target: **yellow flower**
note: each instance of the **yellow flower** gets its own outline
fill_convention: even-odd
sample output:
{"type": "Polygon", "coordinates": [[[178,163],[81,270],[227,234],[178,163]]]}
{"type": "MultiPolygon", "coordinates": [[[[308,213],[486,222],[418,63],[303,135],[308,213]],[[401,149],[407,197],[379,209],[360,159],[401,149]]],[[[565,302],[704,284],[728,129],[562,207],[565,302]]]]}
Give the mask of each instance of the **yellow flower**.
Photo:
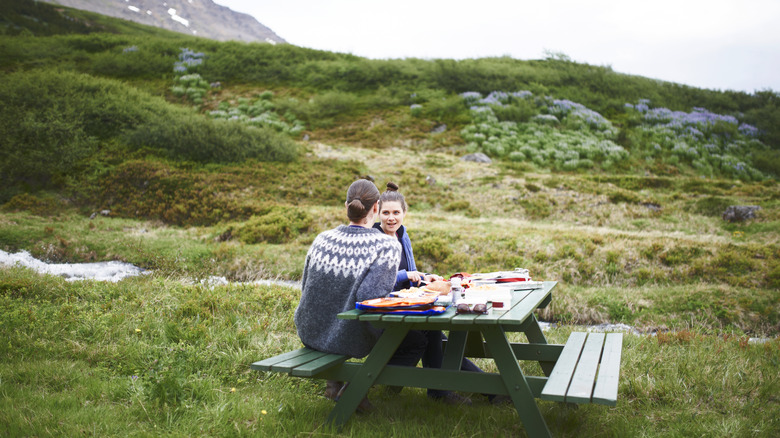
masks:
{"type": "Polygon", "coordinates": [[[136,333],[141,333],[141,329],[137,328],[135,330],[136,333]]]}
{"type": "Polygon", "coordinates": [[[233,386],[230,390],[231,394],[232,393],[236,392],[236,388],[234,387],[233,386]]]}
{"type": "Polygon", "coordinates": [[[267,411],[263,409],[262,411],[261,409],[261,414],[266,415],[267,413],[267,411]]]}

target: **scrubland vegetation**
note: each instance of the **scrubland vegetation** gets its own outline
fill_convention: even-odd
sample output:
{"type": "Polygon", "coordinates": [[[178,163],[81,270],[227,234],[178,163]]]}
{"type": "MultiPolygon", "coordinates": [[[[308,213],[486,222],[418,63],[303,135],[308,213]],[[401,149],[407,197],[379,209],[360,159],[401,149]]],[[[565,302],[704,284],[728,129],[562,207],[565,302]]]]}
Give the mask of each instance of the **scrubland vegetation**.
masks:
{"type": "MultiPolygon", "coordinates": [[[[554,436],[776,436],[780,433],[777,368],[780,358],[780,113],[777,93],[704,90],[632,76],[556,58],[528,61],[501,58],[472,60],[373,60],[285,45],[222,43],[187,37],[40,2],[18,1],[0,4],[0,179],[0,250],[26,251],[47,262],[127,261],[147,269],[150,274],[116,283],[72,282],[18,268],[0,268],[0,429],[12,436],[80,435],[334,435],[322,426],[332,403],[320,396],[322,383],[250,372],[249,363],[299,346],[291,316],[300,292],[290,287],[252,285],[258,279],[299,280],[307,247],[318,233],[342,223],[344,190],[357,177],[371,177],[381,189],[389,179],[399,184],[410,205],[407,223],[420,269],[444,275],[527,267],[536,280],[558,280],[551,305],[538,316],[557,325],[546,334],[551,342],[563,342],[574,325],[609,322],[631,324],[640,334],[626,336],[618,407],[585,406],[573,411],[554,403],[540,402],[554,436]],[[758,205],[756,217],[743,222],[726,222],[721,215],[731,205],[758,205]],[[462,161],[463,154],[482,151],[494,160],[489,164],[462,161]],[[234,282],[227,286],[209,286],[210,276],[223,276],[234,282]]],[[[426,401],[423,391],[408,389],[393,398],[376,388],[370,394],[379,412],[351,420],[343,435],[443,436],[522,435],[522,428],[511,408],[482,404],[454,409],[426,401]]]]}

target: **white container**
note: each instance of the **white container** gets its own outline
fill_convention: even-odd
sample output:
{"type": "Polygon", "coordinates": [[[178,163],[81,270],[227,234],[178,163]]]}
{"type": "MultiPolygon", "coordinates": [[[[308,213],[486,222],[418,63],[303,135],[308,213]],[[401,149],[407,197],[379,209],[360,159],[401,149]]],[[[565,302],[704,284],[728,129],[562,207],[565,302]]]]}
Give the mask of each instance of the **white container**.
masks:
{"type": "Polygon", "coordinates": [[[456,306],[461,297],[461,294],[463,289],[461,285],[461,278],[457,277],[454,277],[450,279],[451,286],[451,290],[450,294],[451,298],[451,302],[453,306],[456,306]]]}
{"type": "Polygon", "coordinates": [[[508,310],[511,306],[512,302],[512,297],[510,291],[504,291],[492,294],[491,298],[492,304],[492,308],[494,312],[504,312],[508,310]]]}

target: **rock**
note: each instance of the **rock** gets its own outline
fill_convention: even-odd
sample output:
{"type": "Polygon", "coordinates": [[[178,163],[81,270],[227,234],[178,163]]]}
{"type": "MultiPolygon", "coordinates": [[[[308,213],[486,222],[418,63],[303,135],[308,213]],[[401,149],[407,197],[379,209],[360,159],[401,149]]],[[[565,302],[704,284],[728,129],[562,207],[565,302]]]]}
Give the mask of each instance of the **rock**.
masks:
{"type": "Polygon", "coordinates": [[[97,212],[93,212],[89,217],[89,219],[93,219],[97,216],[97,212]]]}
{"type": "Polygon", "coordinates": [[[460,160],[482,163],[492,163],[492,160],[488,156],[480,152],[464,155],[460,160]]]}
{"type": "Polygon", "coordinates": [[[105,209],[107,210],[102,210],[101,209],[100,214],[104,216],[109,216],[111,212],[110,211],[110,210],[105,209]]]}
{"type": "Polygon", "coordinates": [[[232,229],[230,228],[224,232],[217,236],[214,240],[218,242],[225,242],[231,240],[233,236],[232,235],[232,229]]]}
{"type": "Polygon", "coordinates": [[[730,222],[741,222],[750,219],[755,218],[755,212],[760,210],[760,206],[729,206],[722,215],[723,220],[730,222]]]}
{"type": "Polygon", "coordinates": [[[657,212],[661,210],[661,206],[658,204],[650,202],[644,202],[639,205],[641,205],[653,211],[657,212]]]}
{"type": "Polygon", "coordinates": [[[303,141],[309,141],[310,139],[309,134],[304,134],[303,139],[303,141]]]}
{"type": "Polygon", "coordinates": [[[426,176],[426,181],[428,184],[432,186],[436,184],[436,180],[432,177],[430,176],[426,176]]]}
{"type": "Polygon", "coordinates": [[[447,129],[447,125],[445,124],[435,126],[431,132],[432,133],[436,134],[438,133],[442,133],[446,131],[447,129]]]}

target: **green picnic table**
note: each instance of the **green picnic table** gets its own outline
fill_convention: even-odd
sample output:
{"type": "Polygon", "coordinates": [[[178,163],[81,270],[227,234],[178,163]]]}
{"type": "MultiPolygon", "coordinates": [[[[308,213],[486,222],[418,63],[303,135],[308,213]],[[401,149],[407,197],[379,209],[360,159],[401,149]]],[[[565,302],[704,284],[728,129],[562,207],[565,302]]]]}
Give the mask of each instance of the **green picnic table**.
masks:
{"type": "Polygon", "coordinates": [[[348,357],[303,348],[254,363],[251,368],[262,371],[285,372],[294,376],[346,381],[350,383],[326,420],[339,428],[348,421],[372,386],[377,384],[503,395],[509,396],[529,436],[549,437],[550,433],[535,399],[572,403],[598,403],[612,406],[616,405],[622,338],[622,333],[572,333],[565,345],[548,344],[534,313],[536,309],[545,307],[550,303],[555,282],[544,282],[540,285],[524,287],[520,284],[512,292],[512,302],[507,310],[483,315],[459,314],[451,307],[441,314],[428,316],[380,314],[354,310],[339,314],[337,318],[364,321],[384,330],[383,334],[364,362],[347,362],[348,357]],[[440,330],[450,332],[445,348],[443,364],[440,369],[396,366],[386,364],[409,330],[440,330]],[[463,357],[493,358],[499,373],[460,371],[463,357]],[[534,361],[540,364],[544,376],[528,376],[521,370],[520,361],[534,361]],[[507,336],[509,332],[523,332],[529,342],[511,343],[507,336]]]}

